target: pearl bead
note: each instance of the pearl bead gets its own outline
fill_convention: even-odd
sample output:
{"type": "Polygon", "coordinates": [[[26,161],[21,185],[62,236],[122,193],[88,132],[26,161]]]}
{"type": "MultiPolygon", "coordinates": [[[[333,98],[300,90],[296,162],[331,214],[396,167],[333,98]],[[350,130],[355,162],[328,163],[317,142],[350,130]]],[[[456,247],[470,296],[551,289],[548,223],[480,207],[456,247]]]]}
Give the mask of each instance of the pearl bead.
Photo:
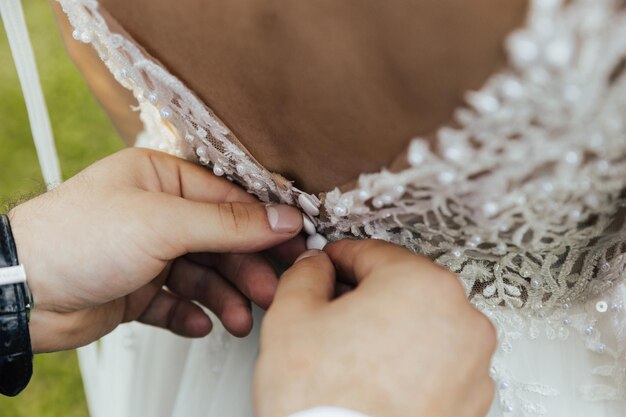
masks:
{"type": "Polygon", "coordinates": [[[198,136],[202,138],[206,138],[207,136],[207,132],[204,128],[200,127],[199,126],[196,132],[198,136]]]}
{"type": "Polygon", "coordinates": [[[80,41],[84,43],[90,43],[92,40],[91,34],[87,32],[83,32],[80,36],[80,41]]]}
{"type": "Polygon", "coordinates": [[[313,235],[317,234],[317,231],[315,225],[311,219],[307,216],[303,214],[303,230],[309,235],[313,235]]]}
{"type": "Polygon", "coordinates": [[[264,188],[264,184],[261,181],[257,180],[253,182],[252,185],[255,190],[259,191],[264,188]]]}
{"type": "Polygon", "coordinates": [[[594,334],[595,330],[595,329],[591,324],[584,329],[584,334],[588,336],[592,336],[594,334]]]}
{"type": "Polygon", "coordinates": [[[474,235],[470,237],[466,244],[466,246],[471,248],[475,248],[480,244],[482,240],[480,236],[476,235],[474,235]]]}
{"type": "Polygon", "coordinates": [[[357,195],[359,200],[363,202],[368,200],[371,196],[368,190],[359,190],[357,195]]]}
{"type": "Polygon", "coordinates": [[[512,56],[516,63],[523,66],[530,64],[538,58],[539,53],[539,49],[537,44],[525,34],[521,33],[509,37],[509,46],[511,50],[512,56]]]}
{"type": "Polygon", "coordinates": [[[383,205],[389,205],[393,203],[394,199],[394,198],[392,195],[388,194],[384,194],[380,196],[381,202],[382,200],[383,205]]]}
{"type": "Polygon", "coordinates": [[[521,83],[515,78],[509,77],[503,82],[501,87],[502,91],[502,94],[506,97],[510,99],[518,99],[524,95],[524,89],[521,83]]]}
{"type": "Polygon", "coordinates": [[[454,258],[459,259],[462,257],[463,253],[462,249],[460,248],[456,248],[451,251],[451,254],[454,258]]]}
{"type": "Polygon", "coordinates": [[[560,308],[565,311],[569,310],[570,306],[568,303],[564,303],[562,304],[561,304],[560,308]]]}
{"type": "Polygon", "coordinates": [[[582,212],[578,209],[574,209],[570,211],[568,215],[568,218],[573,221],[576,221],[580,219],[582,215],[582,212]]]}
{"type": "Polygon", "coordinates": [[[596,310],[600,313],[604,313],[608,311],[608,303],[605,301],[598,301],[596,305],[596,310]]]}
{"type": "Polygon", "coordinates": [[[463,155],[463,149],[459,147],[452,146],[448,146],[450,147],[445,148],[444,153],[445,158],[451,161],[458,161],[462,159],[463,155]]]}
{"type": "Polygon", "coordinates": [[[165,120],[169,119],[172,115],[172,111],[169,107],[165,107],[160,110],[160,114],[161,118],[165,120]]]}
{"type": "Polygon", "coordinates": [[[309,236],[306,241],[307,250],[308,249],[313,249],[322,250],[326,246],[328,242],[326,238],[319,234],[314,234],[316,235],[309,236]]]}
{"type": "Polygon", "coordinates": [[[503,242],[499,242],[496,246],[496,250],[498,254],[505,254],[507,250],[508,249],[506,244],[503,242]]]}
{"type": "Polygon", "coordinates": [[[333,208],[333,212],[336,216],[341,217],[348,215],[349,211],[347,207],[341,206],[337,206],[333,208]]]}
{"type": "Polygon", "coordinates": [[[301,208],[308,214],[314,218],[320,214],[318,206],[313,198],[307,194],[302,193],[298,197],[298,202],[301,208]]]}
{"type": "Polygon", "coordinates": [[[220,166],[218,165],[214,165],[213,170],[214,175],[218,176],[222,176],[225,174],[225,170],[220,166]]]}
{"type": "Polygon", "coordinates": [[[81,36],[81,34],[79,30],[75,29],[74,31],[73,29],[72,35],[73,39],[78,40],[76,41],[80,40],[81,36]]]}
{"type": "Polygon", "coordinates": [[[395,197],[400,197],[405,193],[406,189],[406,187],[402,185],[397,185],[395,186],[394,186],[392,191],[395,197]]]}
{"type": "Polygon", "coordinates": [[[189,143],[193,143],[194,141],[194,136],[188,133],[188,134],[185,135],[185,140],[189,143]]]}
{"type": "Polygon", "coordinates": [[[377,197],[373,199],[372,204],[374,207],[375,208],[379,209],[383,207],[384,207],[384,203],[382,199],[383,198],[377,197]]]}
{"type": "Polygon", "coordinates": [[[208,151],[207,147],[203,146],[201,146],[197,148],[196,151],[197,156],[203,160],[207,160],[206,159],[208,155],[208,151]]]}
{"type": "Polygon", "coordinates": [[[532,288],[537,289],[541,288],[543,285],[543,280],[542,280],[538,278],[533,278],[530,283],[532,288]]]}
{"type": "Polygon", "coordinates": [[[547,44],[545,53],[547,62],[551,65],[558,67],[562,67],[568,65],[571,59],[573,52],[573,45],[566,39],[558,39],[547,44]]]}
{"type": "Polygon", "coordinates": [[[565,154],[564,158],[567,163],[573,165],[577,165],[580,161],[581,158],[579,153],[575,151],[569,151],[565,154]]]}
{"type": "Polygon", "coordinates": [[[568,318],[566,318],[562,320],[563,325],[566,326],[570,326],[571,324],[571,320],[568,318]]]}
{"type": "Polygon", "coordinates": [[[553,183],[549,181],[545,180],[547,181],[542,181],[541,186],[540,184],[541,190],[545,193],[551,193],[554,189],[555,188],[553,183]]]}
{"type": "Polygon", "coordinates": [[[601,271],[604,272],[608,272],[610,270],[611,266],[608,262],[603,262],[600,267],[601,271]]]}
{"type": "Polygon", "coordinates": [[[446,185],[451,184],[454,180],[456,176],[456,175],[453,171],[447,170],[439,173],[437,177],[439,183],[446,185]]]}
{"type": "Polygon", "coordinates": [[[596,352],[599,353],[604,353],[606,350],[606,345],[602,344],[601,344],[596,347],[596,352]]]}
{"type": "Polygon", "coordinates": [[[483,206],[482,211],[483,209],[483,214],[487,216],[487,217],[491,217],[498,213],[499,208],[497,203],[492,201],[486,202],[483,206]]]}
{"type": "Polygon", "coordinates": [[[468,101],[479,113],[487,114],[496,112],[499,108],[500,104],[497,98],[491,94],[478,92],[468,94],[468,101]]]}
{"type": "Polygon", "coordinates": [[[150,103],[155,104],[157,103],[158,99],[158,98],[157,94],[153,93],[149,93],[148,95],[148,99],[150,103]]]}
{"type": "Polygon", "coordinates": [[[247,174],[248,171],[246,166],[244,164],[240,163],[236,165],[236,170],[239,175],[243,175],[247,174]]]}
{"type": "Polygon", "coordinates": [[[419,139],[414,139],[411,143],[409,147],[408,158],[409,162],[413,167],[421,165],[425,160],[427,149],[427,145],[419,139]]]}
{"type": "Polygon", "coordinates": [[[499,388],[502,390],[507,390],[510,386],[510,384],[506,381],[501,381],[499,384],[499,388]]]}

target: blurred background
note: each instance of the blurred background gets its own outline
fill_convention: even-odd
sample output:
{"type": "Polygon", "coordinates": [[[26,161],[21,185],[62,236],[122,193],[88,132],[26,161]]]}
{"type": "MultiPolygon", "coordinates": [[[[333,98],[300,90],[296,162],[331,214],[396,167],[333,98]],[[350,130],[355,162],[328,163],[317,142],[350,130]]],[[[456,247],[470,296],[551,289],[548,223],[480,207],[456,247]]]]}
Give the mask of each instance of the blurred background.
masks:
{"type": "MultiPolygon", "coordinates": [[[[121,148],[121,141],[65,52],[48,2],[40,0],[23,0],[23,4],[56,139],[65,178],[73,175],[94,161],[121,148]]],[[[44,188],[31,135],[24,101],[3,26],[0,32],[0,202],[3,212],[21,200],[42,192],[44,188]]],[[[0,417],[88,417],[75,351],[55,354],[39,355],[35,356],[35,372],[32,382],[23,394],[14,399],[0,397],[0,417]]]]}

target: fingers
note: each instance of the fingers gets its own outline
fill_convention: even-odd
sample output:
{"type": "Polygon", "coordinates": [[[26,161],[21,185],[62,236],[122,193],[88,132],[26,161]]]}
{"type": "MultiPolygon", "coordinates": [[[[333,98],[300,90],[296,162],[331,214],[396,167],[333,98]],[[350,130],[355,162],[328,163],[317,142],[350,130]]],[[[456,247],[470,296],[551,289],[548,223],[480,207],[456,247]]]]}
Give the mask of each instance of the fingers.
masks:
{"type": "Polygon", "coordinates": [[[201,265],[216,269],[220,275],[235,286],[244,295],[253,302],[263,309],[267,309],[272,302],[277,285],[278,278],[276,273],[270,262],[261,254],[256,253],[252,254],[223,254],[219,255],[207,253],[201,254],[191,254],[186,257],[201,265]]]}
{"type": "Polygon", "coordinates": [[[147,324],[167,329],[178,335],[186,337],[202,337],[207,335],[212,329],[212,324],[208,316],[196,305],[164,290],[160,290],[143,314],[139,317],[138,321],[147,324]]]}
{"type": "Polygon", "coordinates": [[[343,240],[326,245],[325,251],[333,262],[341,279],[355,285],[371,277],[374,271],[379,272],[375,275],[383,278],[388,277],[383,271],[396,268],[400,265],[410,265],[410,269],[416,270],[419,268],[421,275],[428,275],[429,273],[443,271],[440,267],[435,265],[431,261],[419,256],[400,246],[378,240],[343,240]]]}
{"type": "Polygon", "coordinates": [[[248,300],[242,294],[215,271],[184,258],[180,258],[174,264],[167,282],[167,288],[184,298],[197,301],[201,303],[219,317],[225,328],[232,334],[239,337],[243,337],[249,333],[252,327],[252,316],[248,300]]]}
{"type": "Polygon", "coordinates": [[[266,205],[259,203],[224,202],[215,204],[190,201],[162,193],[141,193],[141,210],[134,214],[141,217],[142,224],[147,224],[159,243],[167,243],[159,247],[165,247],[174,251],[162,255],[170,259],[191,252],[246,253],[264,250],[289,240],[298,234],[302,226],[302,215],[296,208],[282,205],[266,205]]]}
{"type": "Polygon", "coordinates": [[[334,294],[335,274],[334,268],[328,257],[324,252],[318,251],[308,251],[289,269],[280,278],[276,294],[271,308],[274,309],[280,308],[284,305],[289,305],[290,313],[295,313],[299,310],[310,308],[329,302],[334,294]]]}
{"type": "Polygon", "coordinates": [[[267,309],[272,302],[278,283],[278,279],[275,271],[266,259],[260,254],[248,254],[242,255],[230,254],[220,258],[220,261],[217,267],[219,272],[230,280],[243,294],[262,308],[267,309]]]}
{"type": "Polygon", "coordinates": [[[270,249],[267,252],[271,259],[277,261],[278,265],[291,266],[300,255],[306,251],[306,241],[304,236],[301,234],[288,241],[270,249]]]}
{"type": "Polygon", "coordinates": [[[121,159],[130,159],[134,166],[138,166],[137,161],[143,162],[137,170],[136,180],[143,189],[150,191],[157,191],[185,198],[193,201],[213,203],[222,202],[255,202],[255,198],[240,187],[223,178],[216,176],[206,168],[168,154],[151,150],[134,148],[125,150],[119,153],[121,159]]]}

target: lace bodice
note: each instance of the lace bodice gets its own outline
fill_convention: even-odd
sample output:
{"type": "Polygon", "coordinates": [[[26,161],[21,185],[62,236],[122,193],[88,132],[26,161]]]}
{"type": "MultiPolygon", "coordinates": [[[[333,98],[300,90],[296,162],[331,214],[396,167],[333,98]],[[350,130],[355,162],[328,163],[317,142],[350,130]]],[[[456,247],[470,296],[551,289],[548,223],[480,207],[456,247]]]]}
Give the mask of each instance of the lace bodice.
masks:
{"type": "MultiPolygon", "coordinates": [[[[620,0],[532,0],[526,26],[510,35],[505,45],[510,65],[489,79],[481,90],[466,93],[466,106],[456,111],[454,124],[439,129],[435,147],[422,138],[413,138],[406,156],[406,168],[396,172],[386,170],[361,176],[352,190],[335,189],[316,197],[307,195],[287,179],[264,168],[249,154],[229,129],[196,95],[125,33],[111,31],[95,0],[59,0],[75,29],[74,39],[92,43],[117,80],[135,94],[146,129],[145,138],[157,137],[160,149],[195,159],[246,188],[262,200],[295,204],[304,196],[320,202],[320,215],[312,219],[318,231],[331,240],[349,237],[382,239],[401,244],[442,264],[458,274],[472,301],[502,327],[503,344],[527,327],[530,333],[544,332],[553,337],[566,337],[572,329],[581,335],[590,349],[622,359],[624,348],[609,350],[593,326],[606,315],[622,313],[622,302],[612,289],[621,282],[626,260],[626,71],[626,4],[620,0]],[[515,312],[507,317],[495,313],[504,307],[515,312]],[[578,305],[576,314],[568,311],[578,305]]],[[[615,374],[616,384],[624,388],[623,374],[615,374]]],[[[615,398],[623,396],[619,389],[613,388],[615,398]]],[[[615,329],[622,324],[615,318],[615,329]]]]}
{"type": "MultiPolygon", "coordinates": [[[[410,166],[399,172],[384,171],[360,177],[356,188],[343,192],[337,189],[319,196],[324,205],[316,227],[332,240],[351,236],[380,238],[398,243],[431,257],[459,273],[469,294],[495,306],[536,309],[558,306],[566,301],[601,293],[619,279],[623,266],[621,242],[626,166],[626,77],[622,77],[626,58],[626,13],[615,0],[575,0],[564,6],[560,0],[534,0],[529,14],[527,27],[510,35],[507,42],[510,67],[493,76],[480,91],[466,93],[468,107],[457,110],[456,125],[440,128],[436,149],[431,149],[425,139],[414,138],[406,158],[410,166]]],[[[124,33],[111,33],[94,0],[60,0],[76,29],[73,35],[79,41],[92,43],[119,82],[135,93],[147,130],[167,131],[171,143],[159,143],[160,148],[191,157],[244,186],[262,200],[294,204],[303,192],[278,174],[267,171],[242,146],[235,136],[198,97],[124,33]]]]}

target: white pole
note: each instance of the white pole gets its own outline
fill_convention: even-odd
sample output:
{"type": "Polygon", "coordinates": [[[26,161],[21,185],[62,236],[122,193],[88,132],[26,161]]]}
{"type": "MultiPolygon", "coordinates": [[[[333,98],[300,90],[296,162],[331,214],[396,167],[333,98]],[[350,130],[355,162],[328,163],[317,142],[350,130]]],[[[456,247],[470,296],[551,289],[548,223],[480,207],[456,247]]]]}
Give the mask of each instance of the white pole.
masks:
{"type": "Polygon", "coordinates": [[[32,47],[29,37],[20,0],[0,0],[0,12],[5,28],[25,99],[32,132],[44,180],[49,190],[62,183],[60,166],[55,145],[48,113],[43,94],[32,47]]]}

